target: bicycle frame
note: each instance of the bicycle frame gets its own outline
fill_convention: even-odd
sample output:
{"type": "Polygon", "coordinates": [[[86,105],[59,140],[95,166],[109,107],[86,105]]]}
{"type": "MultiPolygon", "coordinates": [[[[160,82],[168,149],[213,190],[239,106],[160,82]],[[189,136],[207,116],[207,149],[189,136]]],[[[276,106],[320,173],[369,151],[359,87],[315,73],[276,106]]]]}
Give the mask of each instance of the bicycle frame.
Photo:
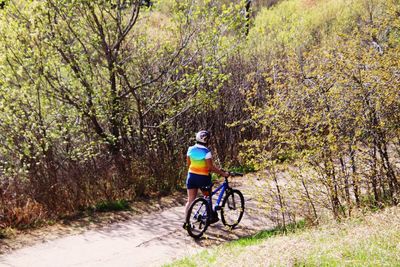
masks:
{"type": "Polygon", "coordinates": [[[228,219],[230,212],[226,213],[225,207],[228,211],[235,210],[236,212],[235,193],[240,199],[241,203],[240,205],[244,207],[244,199],[242,194],[240,191],[233,189],[229,186],[228,178],[230,176],[243,176],[243,174],[230,171],[229,176],[225,178],[224,182],[219,185],[216,189],[212,190],[213,184],[200,188],[203,193],[203,197],[197,198],[190,206],[190,212],[187,216],[185,224],[188,228],[187,229],[189,235],[195,238],[199,238],[206,231],[208,226],[218,221],[217,211],[221,211],[221,218],[224,225],[233,229],[240,221],[243,214],[243,210],[239,210],[239,216],[236,222],[231,223],[226,221],[226,216],[228,213],[228,219]],[[217,195],[218,195],[214,206],[212,198],[217,195]],[[201,231],[199,234],[193,232],[193,230],[201,231]],[[228,200],[227,196],[232,196],[228,200]],[[195,207],[198,203],[200,205],[195,207]]]}
{"type": "Polygon", "coordinates": [[[219,217],[216,212],[221,211],[221,220],[224,225],[231,229],[238,225],[243,215],[244,207],[244,198],[242,193],[239,190],[230,188],[228,178],[230,176],[243,176],[243,174],[234,172],[230,172],[228,177],[225,177],[225,181],[219,185],[216,189],[212,190],[213,184],[199,189],[203,192],[203,196],[198,198],[190,205],[189,212],[187,215],[184,227],[188,232],[188,234],[194,238],[199,238],[204,234],[210,224],[213,224],[219,221],[219,217]],[[218,195],[215,205],[213,205],[212,197],[218,195]],[[239,199],[241,204],[236,204],[235,199],[235,194],[239,199]],[[232,211],[233,210],[233,216],[237,216],[236,221],[231,219],[232,211]],[[241,209],[237,209],[235,205],[240,205],[241,209]]]}
{"type": "Polygon", "coordinates": [[[220,203],[225,192],[228,188],[229,187],[227,179],[225,179],[225,181],[212,192],[208,200],[210,204],[211,208],[212,206],[212,196],[216,194],[218,191],[222,190],[219,194],[216,202],[214,206],[214,211],[215,209],[215,207],[219,206],[220,203]]]}
{"type": "MultiPolygon", "coordinates": [[[[206,199],[209,205],[212,210],[210,211],[215,211],[216,209],[216,207],[218,207],[224,195],[225,191],[229,188],[229,184],[227,178],[224,179],[226,180],[213,191],[210,194],[206,199]],[[220,191],[221,189],[221,191],[218,196],[217,200],[214,207],[212,205],[212,196],[218,192],[220,191]]],[[[195,217],[197,217],[201,208],[202,207],[199,207],[195,214],[195,217]]],[[[200,215],[204,216],[204,213],[200,215]]]]}

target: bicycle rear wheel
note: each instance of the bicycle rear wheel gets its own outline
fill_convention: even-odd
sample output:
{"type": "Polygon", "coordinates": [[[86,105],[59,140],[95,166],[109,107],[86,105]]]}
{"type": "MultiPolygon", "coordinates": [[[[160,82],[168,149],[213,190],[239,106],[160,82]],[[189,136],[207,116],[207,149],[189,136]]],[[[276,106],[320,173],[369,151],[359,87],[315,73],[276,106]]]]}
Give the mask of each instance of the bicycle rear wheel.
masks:
{"type": "Polygon", "coordinates": [[[194,238],[200,238],[204,233],[206,231],[209,224],[210,212],[210,208],[208,203],[206,199],[200,197],[195,200],[190,206],[187,215],[186,219],[187,231],[190,236],[194,238]]]}
{"type": "Polygon", "coordinates": [[[221,219],[223,224],[231,229],[232,229],[238,225],[242,218],[244,211],[244,198],[242,194],[239,190],[233,189],[228,192],[225,197],[221,206],[221,219]]]}

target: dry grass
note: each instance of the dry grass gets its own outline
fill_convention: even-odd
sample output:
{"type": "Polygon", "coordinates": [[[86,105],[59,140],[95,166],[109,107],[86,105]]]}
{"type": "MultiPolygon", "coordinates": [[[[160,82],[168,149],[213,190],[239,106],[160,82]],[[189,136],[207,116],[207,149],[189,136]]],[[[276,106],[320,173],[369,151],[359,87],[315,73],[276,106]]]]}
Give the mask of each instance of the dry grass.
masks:
{"type": "Polygon", "coordinates": [[[171,265],[174,266],[291,266],[400,266],[400,207],[392,207],[377,213],[372,213],[354,218],[341,223],[333,223],[314,229],[309,229],[292,234],[269,237],[261,243],[255,242],[246,245],[233,243],[211,249],[200,253],[191,258],[186,258],[171,265]]]}

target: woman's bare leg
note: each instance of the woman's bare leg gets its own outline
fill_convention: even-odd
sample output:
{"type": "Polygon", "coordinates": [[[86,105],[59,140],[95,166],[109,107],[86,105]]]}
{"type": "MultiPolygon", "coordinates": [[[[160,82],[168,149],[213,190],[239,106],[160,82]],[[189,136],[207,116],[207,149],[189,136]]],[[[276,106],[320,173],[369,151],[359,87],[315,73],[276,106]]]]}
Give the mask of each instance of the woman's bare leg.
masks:
{"type": "Polygon", "coordinates": [[[186,220],[187,213],[189,208],[191,204],[195,199],[197,195],[198,189],[196,188],[194,189],[187,189],[187,195],[188,197],[187,202],[185,208],[185,218],[186,220]]]}

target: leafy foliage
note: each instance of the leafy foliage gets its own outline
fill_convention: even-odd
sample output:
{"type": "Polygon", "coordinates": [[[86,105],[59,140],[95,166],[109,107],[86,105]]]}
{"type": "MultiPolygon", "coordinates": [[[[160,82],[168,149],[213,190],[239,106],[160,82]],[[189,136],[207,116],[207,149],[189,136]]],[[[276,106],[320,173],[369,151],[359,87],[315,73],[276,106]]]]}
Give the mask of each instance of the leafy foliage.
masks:
{"type": "MultiPolygon", "coordinates": [[[[129,199],[154,191],[168,192],[179,186],[183,180],[185,150],[190,136],[201,127],[210,126],[201,120],[193,122],[185,120],[195,116],[206,107],[211,111],[215,110],[218,92],[228,76],[222,69],[230,52],[236,50],[238,39],[243,35],[240,5],[219,5],[210,1],[166,1],[148,8],[139,1],[10,1],[0,13],[0,49],[5,52],[0,55],[0,196],[0,212],[7,215],[12,207],[22,207],[30,201],[38,203],[47,214],[61,214],[73,212],[103,200],[111,202],[118,199],[129,199]]],[[[11,220],[8,224],[18,223],[11,220]]]]}
{"type": "Polygon", "coordinates": [[[129,210],[130,208],[130,207],[129,203],[125,200],[115,200],[117,201],[105,202],[104,201],[96,204],[94,210],[96,211],[103,212],[114,211],[118,211],[129,210]]]}
{"type": "Polygon", "coordinates": [[[271,209],[276,209],[278,222],[284,224],[305,213],[312,223],[318,222],[324,213],[324,208],[329,209],[335,219],[351,215],[353,207],[362,205],[363,196],[371,196],[371,206],[399,203],[400,190],[397,167],[395,161],[398,157],[398,109],[400,102],[398,91],[399,83],[398,70],[399,56],[399,20],[397,15],[400,7],[396,1],[355,1],[347,8],[341,0],[334,6],[333,2],[314,1],[315,5],[305,11],[301,10],[302,1],[289,1],[266,13],[277,12],[276,18],[288,18],[279,12],[290,10],[290,23],[272,20],[266,29],[275,29],[275,24],[290,28],[278,28],[279,35],[265,34],[275,40],[272,44],[283,49],[269,53],[271,57],[270,65],[264,69],[263,75],[266,85],[260,89],[257,85],[248,92],[248,109],[252,115],[252,120],[263,133],[263,137],[244,142],[247,148],[243,155],[259,170],[267,169],[267,182],[268,193],[266,200],[271,209]],[[320,7],[327,5],[333,10],[351,10],[352,15],[336,16],[334,22],[326,23],[327,16],[318,14],[320,7]],[[319,40],[309,41],[310,34],[303,34],[317,27],[322,35],[319,40]],[[253,101],[255,95],[263,95],[263,104],[253,101]],[[349,18],[357,18],[357,24],[351,21],[347,22],[349,18]],[[284,36],[299,36],[290,40],[284,36]],[[314,26],[307,25],[307,21],[313,21],[314,26]]]}
{"type": "Polygon", "coordinates": [[[212,143],[214,159],[227,167],[242,166],[265,171],[264,184],[260,196],[274,215],[272,219],[284,227],[300,215],[317,224],[328,210],[337,219],[351,215],[353,208],[365,205],[379,207],[398,203],[400,191],[397,160],[400,154],[399,117],[399,59],[400,7],[397,1],[365,0],[300,0],[253,2],[255,19],[249,23],[244,1],[174,0],[151,1],[154,5],[143,5],[142,1],[65,1],[57,0],[35,1],[8,1],[0,9],[0,184],[0,225],[5,226],[18,224],[18,218],[34,221],[53,214],[68,214],[103,201],[108,203],[154,192],[166,193],[182,186],[186,172],[184,156],[189,142],[193,141],[193,133],[201,129],[209,129],[214,135],[212,143]],[[31,204],[33,217],[12,214],[25,212],[31,204]]]}

